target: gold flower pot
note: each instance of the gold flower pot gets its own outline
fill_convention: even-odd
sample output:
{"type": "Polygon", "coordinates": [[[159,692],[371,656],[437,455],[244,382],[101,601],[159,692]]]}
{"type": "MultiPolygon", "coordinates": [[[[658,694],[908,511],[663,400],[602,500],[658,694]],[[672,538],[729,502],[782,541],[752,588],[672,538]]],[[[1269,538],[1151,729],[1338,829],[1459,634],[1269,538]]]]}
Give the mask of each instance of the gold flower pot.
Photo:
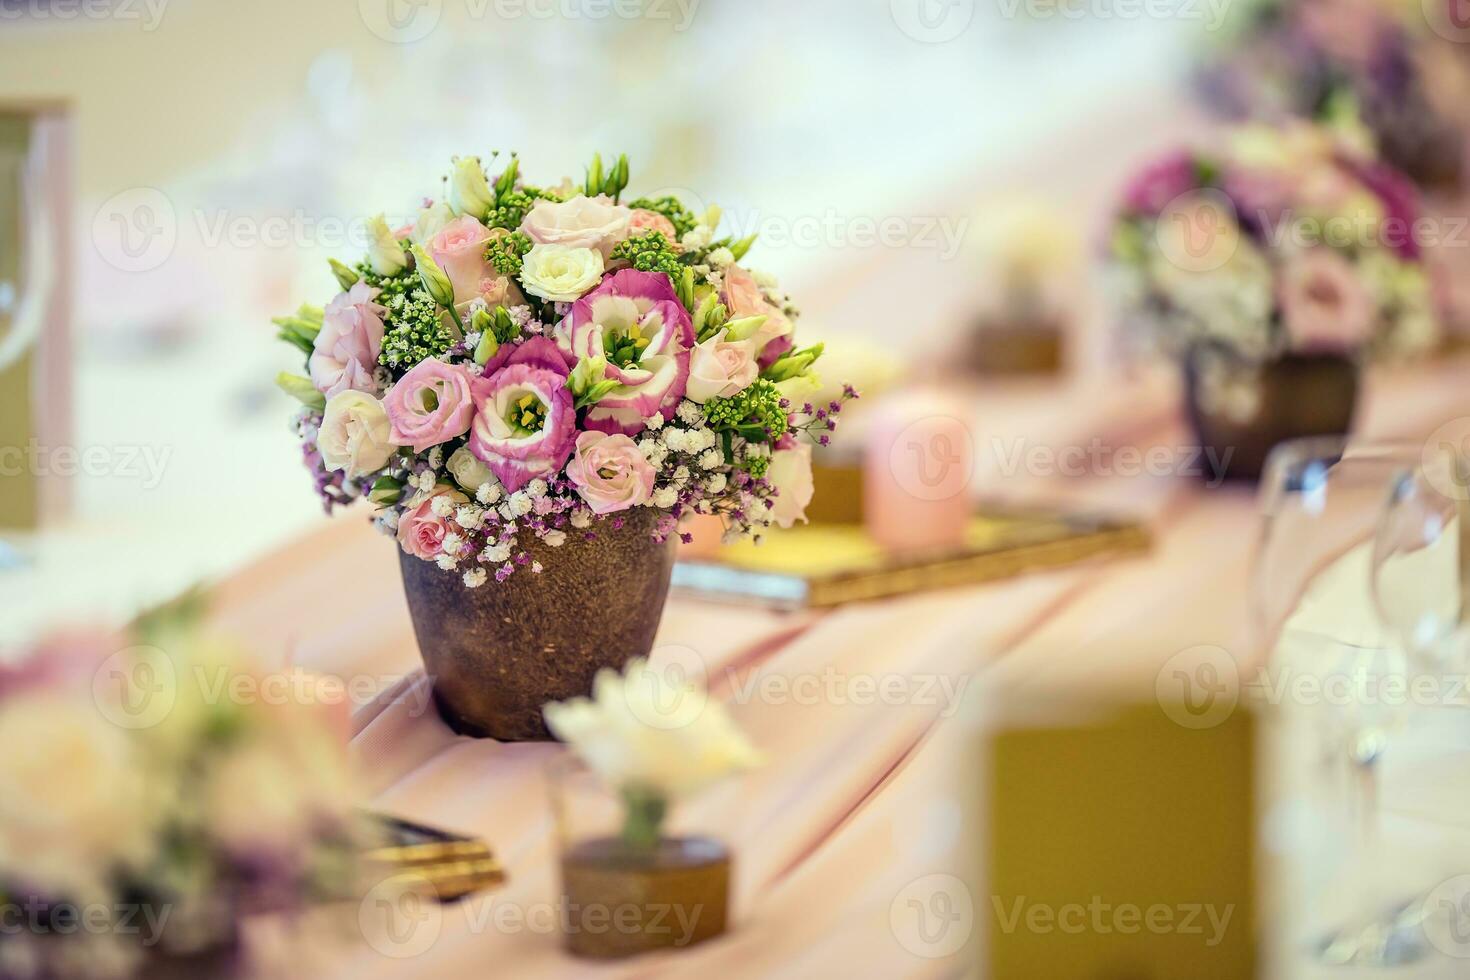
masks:
{"type": "Polygon", "coordinates": [[[706,837],[664,838],[651,853],[632,853],[619,837],[603,837],[580,842],[565,850],[560,864],[565,905],[564,938],[567,951],[584,958],[613,959],[656,950],[685,948],[723,934],[727,928],[732,859],[727,847],[706,837]]]}
{"type": "Polygon", "coordinates": [[[623,527],[614,530],[610,519],[592,523],[593,540],[570,528],[565,544],[554,548],[526,533],[520,541],[544,570],[538,574],[522,565],[502,583],[491,579],[477,589],[466,588],[460,572],[441,570],[437,565],[400,552],[400,567],[415,633],[428,676],[433,679],[435,701],[444,720],[458,733],[507,741],[551,740],[540,711],[546,702],[590,694],[594,675],[603,667],[619,669],[631,659],[649,654],[667,596],[674,558],[673,539],[660,543],[652,538],[659,514],[651,508],[635,508],[624,515],[623,527]]]}

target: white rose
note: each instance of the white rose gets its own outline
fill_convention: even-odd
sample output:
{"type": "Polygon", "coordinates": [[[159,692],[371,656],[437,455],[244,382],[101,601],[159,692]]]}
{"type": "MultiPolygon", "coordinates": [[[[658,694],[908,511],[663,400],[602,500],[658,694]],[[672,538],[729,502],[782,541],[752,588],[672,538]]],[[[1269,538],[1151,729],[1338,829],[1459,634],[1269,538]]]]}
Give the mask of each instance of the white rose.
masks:
{"type": "Polygon", "coordinates": [[[600,282],[604,269],[604,261],[602,253],[592,248],[567,246],[552,244],[537,244],[524,256],[521,280],[527,292],[549,301],[574,302],[600,282]]]}
{"type": "Polygon", "coordinates": [[[771,514],[773,521],[782,528],[789,528],[798,520],[806,522],[805,511],[813,496],[814,488],[811,457],[812,449],[809,443],[799,442],[795,448],[777,450],[773,453],[766,478],[778,491],[771,514]]]}
{"type": "Polygon", "coordinates": [[[753,345],[750,341],[730,342],[726,340],[726,331],[722,329],[712,337],[696,346],[692,352],[686,397],[701,405],[713,397],[729,397],[745,389],[757,379],[759,370],[753,345]]]}
{"type": "Polygon", "coordinates": [[[604,196],[593,198],[580,195],[564,202],[555,202],[544,199],[538,200],[525,217],[520,229],[536,243],[598,250],[605,260],[615,245],[629,236],[632,211],[628,207],[615,204],[604,196]]]}
{"type": "Polygon", "coordinates": [[[10,700],[0,713],[0,743],[13,749],[0,755],[0,880],[28,882],[50,893],[82,902],[95,898],[121,866],[139,866],[149,858],[154,836],[153,814],[160,808],[151,805],[136,736],[106,720],[91,702],[41,695],[10,700]]]}
{"type": "Polygon", "coordinates": [[[369,221],[368,230],[372,238],[368,251],[368,260],[374,271],[380,275],[390,276],[402,271],[407,265],[407,254],[389,227],[383,215],[379,214],[369,221]]]}
{"type": "Polygon", "coordinates": [[[483,485],[494,482],[494,476],[487,466],[470,452],[467,447],[462,446],[449,456],[446,468],[455,481],[465,490],[470,493],[476,493],[483,485]]]}
{"type": "Polygon", "coordinates": [[[326,404],[323,421],[318,436],[318,446],[327,470],[343,470],[348,478],[358,478],[383,468],[396,449],[391,440],[389,419],[382,402],[366,393],[349,389],[335,395],[326,404]]]}
{"type": "Polygon", "coordinates": [[[545,706],[544,713],[549,729],[564,742],[611,788],[631,786],[655,791],[669,799],[690,796],[728,774],[758,766],[762,757],[730,719],[723,704],[687,682],[674,683],[664,671],[651,668],[642,659],[629,662],[624,676],[605,668],[595,677],[592,699],[578,698],[545,706]]]}

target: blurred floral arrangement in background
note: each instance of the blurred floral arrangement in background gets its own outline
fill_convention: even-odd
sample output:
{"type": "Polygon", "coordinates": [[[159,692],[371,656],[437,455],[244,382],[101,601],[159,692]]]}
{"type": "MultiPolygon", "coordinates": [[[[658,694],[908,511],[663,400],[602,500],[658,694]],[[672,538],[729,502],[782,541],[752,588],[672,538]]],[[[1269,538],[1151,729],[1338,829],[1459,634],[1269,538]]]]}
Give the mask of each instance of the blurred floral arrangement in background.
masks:
{"type": "Polygon", "coordinates": [[[823,345],[795,346],[796,309],[771,278],[740,265],[754,240],[719,236],[720,211],[693,214],[675,196],[622,200],[630,178],[626,156],[609,168],[595,157],[582,182],[540,186],[525,181],[512,154],[492,177],[478,157],[457,157],[441,199],[426,199],[412,220],[373,219],[370,253],[353,266],[331,263],[342,292],[323,309],[308,306],[276,321],[282,337],[307,357],[307,376],[283,374],[277,382],[304,404],[294,423],[327,510],[365,496],[378,507],[376,522],[410,555],[460,573],[467,588],[505,579],[522,566],[541,571],[519,536],[529,534],[555,548],[571,534],[595,535],[601,521],[619,528],[630,507],[653,507],[661,513],[655,534],[666,539],[687,514],[718,514],[733,537],[801,520],[811,493],[811,442],[825,443],[852,388],[816,405],[809,400],[821,387],[812,369],[823,345]]]}
{"type": "Polygon", "coordinates": [[[1467,141],[1470,137],[1470,55],[1465,49],[1464,29],[1453,18],[1454,0],[1259,0],[1237,7],[1223,41],[1208,53],[1199,78],[1206,100],[1228,115],[1278,121],[1287,116],[1305,117],[1349,128],[1367,127],[1382,157],[1426,189],[1457,190],[1464,185],[1467,141]]]}
{"type": "Polygon", "coordinates": [[[0,737],[12,748],[0,761],[0,900],[11,913],[0,937],[0,978],[123,977],[151,971],[164,962],[207,954],[236,955],[240,916],[253,912],[298,910],[309,902],[351,895],[362,830],[353,816],[354,793],[342,733],[329,715],[299,703],[236,696],[256,678],[241,653],[175,618],[155,617],[131,635],[63,634],[0,664],[0,737]]]}
{"type": "Polygon", "coordinates": [[[1208,348],[1250,362],[1265,362],[1288,353],[1404,358],[1432,350],[1442,336],[1438,300],[1417,239],[1417,193],[1404,176],[1320,127],[1299,123],[1278,128],[1250,125],[1229,131],[1220,150],[1179,150],[1148,166],[1126,187],[1110,238],[1110,279],[1124,318],[1125,338],[1131,345],[1182,356],[1208,348]]]}

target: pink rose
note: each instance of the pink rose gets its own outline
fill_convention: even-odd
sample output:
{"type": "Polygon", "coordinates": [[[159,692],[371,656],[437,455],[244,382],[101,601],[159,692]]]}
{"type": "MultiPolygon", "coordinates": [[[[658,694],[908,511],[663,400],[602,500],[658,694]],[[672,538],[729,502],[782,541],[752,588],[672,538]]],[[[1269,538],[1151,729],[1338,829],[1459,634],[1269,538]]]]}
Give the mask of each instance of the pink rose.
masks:
{"type": "Polygon", "coordinates": [[[1348,261],[1327,247],[1313,249],[1292,258],[1283,269],[1278,291],[1291,348],[1295,351],[1345,353],[1358,349],[1368,341],[1377,309],[1371,294],[1348,261]]]}
{"type": "Polygon", "coordinates": [[[369,392],[374,390],[373,374],[381,348],[386,308],[374,302],[379,291],[359,281],[348,291],[339,295],[328,304],[324,312],[323,325],[317,335],[308,366],[312,382],[328,398],[348,389],[369,392]]]}
{"type": "Polygon", "coordinates": [[[660,232],[670,244],[677,245],[678,237],[675,227],[667,217],[660,213],[644,209],[636,209],[632,211],[629,237],[635,237],[652,232],[660,232]]]}
{"type": "Polygon", "coordinates": [[[600,251],[605,261],[616,244],[629,236],[632,214],[629,208],[614,203],[605,196],[593,198],[580,195],[564,202],[556,202],[540,198],[526,215],[520,229],[538,244],[555,244],[575,248],[588,248],[600,251]]]}
{"type": "Polygon", "coordinates": [[[404,512],[399,519],[397,539],[403,551],[423,560],[434,560],[443,550],[443,541],[450,529],[447,517],[435,513],[434,504],[439,497],[447,497],[453,505],[450,514],[460,504],[468,503],[466,495],[443,487],[425,497],[413,508],[404,512]]]}
{"type": "Polygon", "coordinates": [[[453,285],[455,303],[470,301],[479,295],[482,279],[495,278],[496,273],[485,257],[485,247],[491,233],[474,216],[464,215],[443,226],[430,240],[428,250],[436,262],[444,271],[453,285]]]}
{"type": "Polygon", "coordinates": [[[584,431],[577,437],[575,448],[566,470],[568,477],[594,512],[600,515],[624,510],[646,503],[652,496],[655,478],[654,470],[632,439],[625,435],[611,435],[594,431],[584,431]]]}
{"type": "Polygon", "coordinates": [[[391,427],[391,440],[394,445],[411,446],[415,452],[421,452],[468,432],[475,409],[470,376],[463,368],[431,358],[418,363],[394,385],[384,400],[391,427]]]}
{"type": "Polygon", "coordinates": [[[696,403],[703,404],[713,397],[729,397],[745,389],[757,379],[760,369],[753,354],[753,340],[734,342],[726,341],[726,331],[722,329],[717,334],[695,347],[692,353],[686,396],[696,403]]]}
{"type": "Polygon", "coordinates": [[[731,319],[765,315],[768,319],[751,339],[753,351],[762,367],[767,366],[783,353],[791,349],[790,335],[794,332],[791,322],[765,295],[749,272],[736,265],[731,265],[725,270],[723,298],[731,319]]]}

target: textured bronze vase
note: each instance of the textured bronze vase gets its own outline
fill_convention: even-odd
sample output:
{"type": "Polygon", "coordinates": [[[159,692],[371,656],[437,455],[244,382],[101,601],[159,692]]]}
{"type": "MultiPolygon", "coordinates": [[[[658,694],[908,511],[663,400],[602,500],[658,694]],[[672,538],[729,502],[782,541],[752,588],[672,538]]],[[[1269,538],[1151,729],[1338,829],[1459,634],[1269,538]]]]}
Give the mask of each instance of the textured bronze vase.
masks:
{"type": "Polygon", "coordinates": [[[1359,394],[1359,369],[1355,361],[1342,356],[1289,354],[1262,365],[1235,364],[1216,355],[1196,353],[1186,361],[1186,383],[1189,417],[1205,456],[1200,465],[1207,480],[1258,481],[1273,447],[1296,438],[1347,435],[1351,430],[1359,394]],[[1206,371],[1230,375],[1223,383],[1245,386],[1254,409],[1240,417],[1213,404],[1221,399],[1206,397],[1205,386],[1222,382],[1206,380],[1206,371]]]}
{"type": "Polygon", "coordinates": [[[674,541],[657,542],[652,538],[658,514],[650,508],[633,509],[620,529],[613,530],[610,521],[594,523],[595,540],[572,532],[563,546],[554,548],[531,537],[526,549],[544,567],[540,575],[523,566],[504,581],[467,590],[459,574],[401,552],[400,565],[414,630],[441,716],[457,733],[506,741],[550,740],[540,712],[545,702],[590,694],[594,675],[603,667],[617,668],[650,651],[667,596],[674,558],[674,541]]]}

